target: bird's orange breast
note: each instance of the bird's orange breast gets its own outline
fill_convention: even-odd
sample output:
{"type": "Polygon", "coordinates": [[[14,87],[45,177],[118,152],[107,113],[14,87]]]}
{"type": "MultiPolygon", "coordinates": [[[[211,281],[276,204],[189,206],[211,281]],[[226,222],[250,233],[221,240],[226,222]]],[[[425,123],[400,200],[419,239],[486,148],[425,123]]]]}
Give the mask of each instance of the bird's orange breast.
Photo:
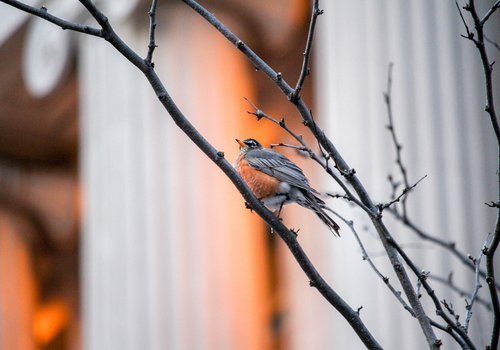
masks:
{"type": "Polygon", "coordinates": [[[245,158],[241,154],[236,161],[236,169],[240,175],[245,181],[254,194],[257,198],[262,199],[274,196],[277,192],[279,184],[280,183],[277,179],[258,170],[249,165],[245,158]]]}

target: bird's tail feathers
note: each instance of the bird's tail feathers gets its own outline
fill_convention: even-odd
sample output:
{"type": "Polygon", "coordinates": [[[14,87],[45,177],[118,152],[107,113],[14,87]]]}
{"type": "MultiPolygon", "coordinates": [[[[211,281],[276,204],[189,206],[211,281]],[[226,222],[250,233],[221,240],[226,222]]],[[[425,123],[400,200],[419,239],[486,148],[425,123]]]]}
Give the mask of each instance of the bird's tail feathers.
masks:
{"type": "Polygon", "coordinates": [[[340,232],[339,234],[340,229],[339,225],[327,214],[324,208],[327,208],[324,201],[318,198],[314,194],[308,193],[304,193],[304,201],[298,201],[298,204],[306,208],[313,210],[315,213],[330,230],[334,235],[340,237],[340,232]]]}

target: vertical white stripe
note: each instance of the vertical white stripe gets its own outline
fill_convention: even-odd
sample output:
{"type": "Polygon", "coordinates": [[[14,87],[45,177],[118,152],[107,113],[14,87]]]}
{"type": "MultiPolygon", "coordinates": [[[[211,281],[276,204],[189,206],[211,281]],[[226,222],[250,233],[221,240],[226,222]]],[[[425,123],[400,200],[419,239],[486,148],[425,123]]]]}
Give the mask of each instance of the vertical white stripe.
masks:
{"type": "MultiPolygon", "coordinates": [[[[394,153],[389,134],[385,128],[387,118],[382,93],[386,88],[387,66],[390,61],[394,62],[392,99],[396,129],[403,146],[403,158],[408,168],[411,183],[427,173],[429,177],[421,183],[408,201],[411,215],[424,229],[445,239],[456,241],[462,251],[477,254],[487,231],[492,229],[493,217],[482,204],[490,191],[495,193],[495,148],[484,107],[483,78],[475,48],[458,35],[464,31],[454,3],[423,1],[398,2],[388,0],[378,4],[359,1],[340,1],[324,2],[325,14],[319,20],[316,59],[317,82],[319,117],[334,142],[365,184],[376,202],[386,200],[391,190],[385,177],[389,171],[397,175],[397,168],[393,165],[394,153]]],[[[389,349],[397,349],[404,343],[407,349],[425,347],[418,325],[394,301],[381,281],[372,279],[373,273],[366,264],[358,267],[359,253],[348,234],[344,234],[341,243],[333,242],[331,250],[322,259],[335,259],[331,278],[335,288],[355,307],[361,302],[364,306],[361,315],[383,346],[389,349]],[[353,292],[361,301],[353,299],[353,292]]],[[[408,252],[423,269],[445,275],[452,269],[455,273],[455,281],[468,289],[473,287],[472,276],[456,259],[425,242],[421,242],[412,234],[393,225],[388,212],[385,219],[403,243],[417,242],[421,248],[407,248],[408,252]]],[[[331,332],[323,336],[330,337],[334,348],[353,349],[359,347],[354,335],[337,314],[331,332]]],[[[463,314],[463,299],[436,286],[443,298],[454,300],[454,305],[463,314]]],[[[365,232],[360,232],[370,253],[380,251],[379,244],[365,232]]],[[[384,258],[375,258],[375,263],[398,285],[384,258]]],[[[480,306],[476,306],[475,324],[489,317],[480,306]]],[[[366,221],[349,208],[342,211],[355,219],[360,227],[366,221]]],[[[471,328],[475,338],[486,330],[478,331],[474,324],[471,328]]],[[[433,306],[427,303],[430,315],[434,316],[433,306]]]]}

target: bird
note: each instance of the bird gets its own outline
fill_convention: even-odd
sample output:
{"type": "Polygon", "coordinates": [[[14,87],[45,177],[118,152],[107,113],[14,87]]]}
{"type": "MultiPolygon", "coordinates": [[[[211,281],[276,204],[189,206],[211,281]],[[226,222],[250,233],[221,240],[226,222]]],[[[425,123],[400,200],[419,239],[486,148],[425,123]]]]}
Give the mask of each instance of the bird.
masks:
{"type": "Polygon", "coordinates": [[[302,169],[282,154],[272,149],[265,148],[256,140],[251,137],[242,141],[236,138],[240,151],[235,163],[234,167],[247,184],[257,198],[270,210],[274,212],[278,211],[278,218],[283,206],[290,203],[296,203],[303,207],[312,210],[330,230],[335,236],[340,236],[340,226],[327,214],[325,210],[330,210],[319,196],[321,195],[318,191],[311,187],[307,178],[303,173],[302,169]]]}

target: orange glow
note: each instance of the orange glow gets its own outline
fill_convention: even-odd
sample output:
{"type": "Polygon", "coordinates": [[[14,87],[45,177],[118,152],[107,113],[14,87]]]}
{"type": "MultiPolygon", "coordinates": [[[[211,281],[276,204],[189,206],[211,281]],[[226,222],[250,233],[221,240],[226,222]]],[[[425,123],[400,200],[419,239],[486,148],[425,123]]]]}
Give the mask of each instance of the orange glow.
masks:
{"type": "Polygon", "coordinates": [[[69,317],[68,307],[62,301],[53,301],[42,305],[37,308],[34,314],[33,321],[33,336],[37,343],[41,345],[46,345],[60,333],[68,323],[69,317]]]}

